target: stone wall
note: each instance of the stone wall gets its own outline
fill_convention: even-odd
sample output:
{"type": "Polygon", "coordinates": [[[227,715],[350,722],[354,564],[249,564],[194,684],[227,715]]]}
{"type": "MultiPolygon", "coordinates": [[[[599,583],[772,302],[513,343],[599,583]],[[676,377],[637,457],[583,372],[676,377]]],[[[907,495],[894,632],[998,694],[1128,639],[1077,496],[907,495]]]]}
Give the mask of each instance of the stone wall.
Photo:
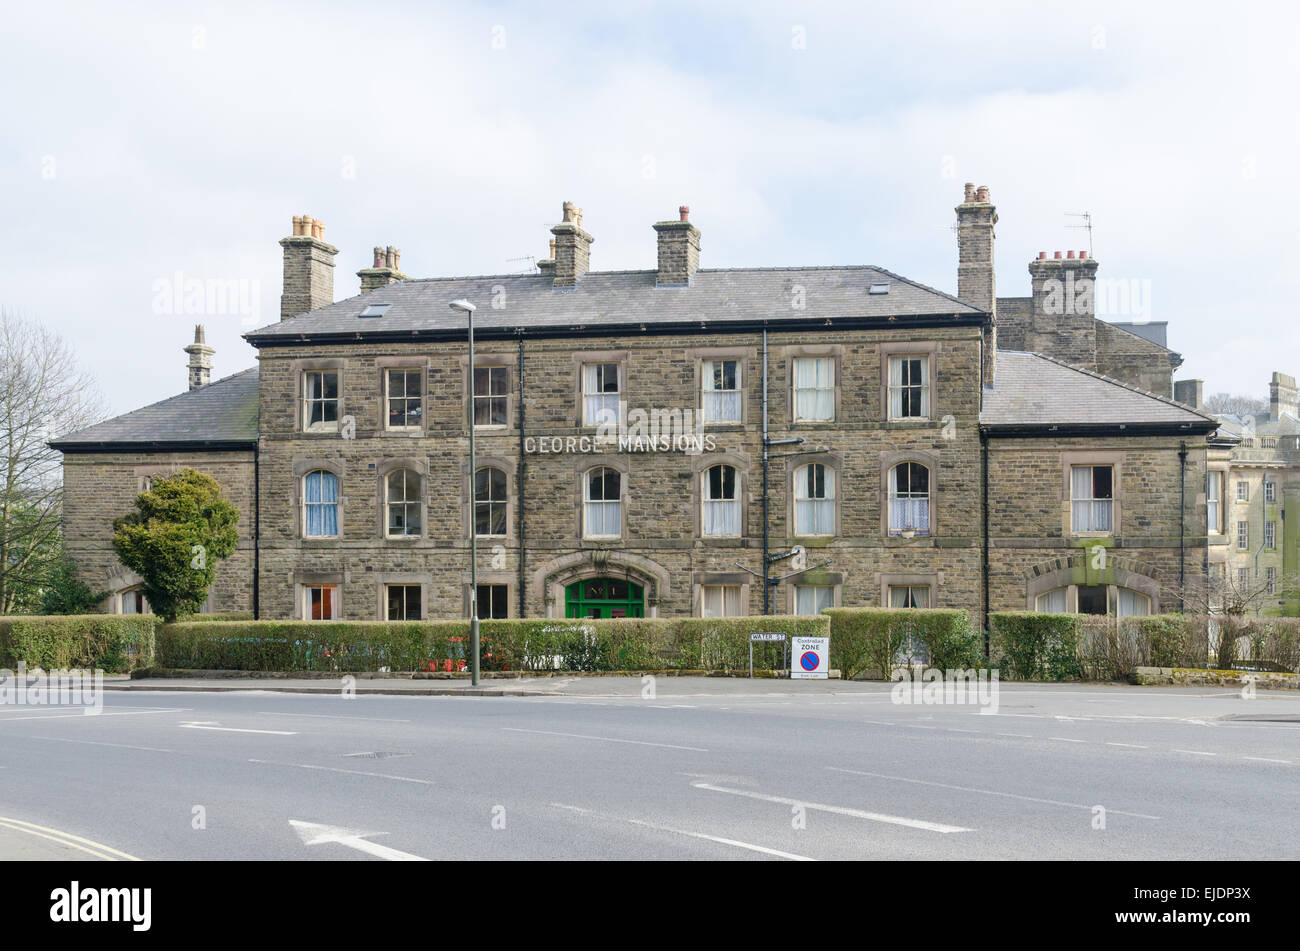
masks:
{"type": "MultiPolygon", "coordinates": [[[[144,488],[144,479],[173,473],[190,466],[217,479],[224,496],[240,512],[238,549],[218,564],[210,601],[213,613],[252,611],[254,466],[251,452],[176,453],[65,453],[63,463],[64,486],[63,529],[68,550],[78,570],[78,576],[94,590],[117,592],[140,583],[141,578],[121,564],[112,546],[113,520],[134,511],[135,498],[144,488]]],[[[115,597],[110,597],[101,607],[108,612],[115,610],[115,597]]]]}

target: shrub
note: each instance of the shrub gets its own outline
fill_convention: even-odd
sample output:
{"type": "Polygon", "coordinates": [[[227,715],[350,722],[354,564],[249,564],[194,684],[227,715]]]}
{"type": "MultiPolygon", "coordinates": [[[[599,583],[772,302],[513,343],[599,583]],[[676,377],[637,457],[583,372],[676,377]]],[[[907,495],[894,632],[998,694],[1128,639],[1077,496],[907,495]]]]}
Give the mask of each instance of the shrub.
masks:
{"type": "Polygon", "coordinates": [[[28,668],[59,669],[102,669],[108,672],[125,672],[137,667],[152,666],[154,659],[156,618],[148,615],[72,615],[26,617],[16,616],[0,617],[0,667],[13,670],[21,660],[28,668]]]}
{"type": "MultiPolygon", "coordinates": [[[[164,625],[158,635],[157,664],[169,668],[277,671],[350,671],[456,669],[468,662],[469,620],[402,622],[333,621],[188,621],[164,625]]],[[[650,669],[740,670],[748,666],[749,633],[759,631],[780,631],[791,635],[826,636],[830,622],[826,617],[759,616],[723,619],[552,619],[482,620],[481,625],[482,670],[632,671],[650,669]]]]}
{"type": "Polygon", "coordinates": [[[1060,680],[1077,678],[1084,672],[1079,653],[1081,630],[1077,615],[1030,612],[999,612],[990,614],[991,648],[998,660],[998,664],[1012,679],[1031,680],[1060,680]]]}
{"type": "Polygon", "coordinates": [[[966,611],[941,609],[833,608],[823,611],[831,619],[830,665],[842,671],[845,678],[854,678],[871,671],[887,678],[897,665],[915,663],[945,669],[966,669],[983,665],[980,654],[978,634],[972,630],[966,611]]]}

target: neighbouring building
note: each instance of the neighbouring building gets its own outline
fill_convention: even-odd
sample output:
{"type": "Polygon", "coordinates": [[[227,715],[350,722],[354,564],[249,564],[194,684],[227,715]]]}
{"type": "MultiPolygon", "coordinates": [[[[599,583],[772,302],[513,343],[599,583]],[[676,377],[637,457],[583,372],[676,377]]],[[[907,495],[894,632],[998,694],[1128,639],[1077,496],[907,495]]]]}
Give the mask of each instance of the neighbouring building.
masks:
{"type": "MultiPolygon", "coordinates": [[[[1213,438],[1206,487],[1208,529],[1210,533],[1210,575],[1212,596],[1218,607],[1256,615],[1300,616],[1300,535],[1294,522],[1288,526],[1286,511],[1300,512],[1300,394],[1294,377],[1275,371],[1270,381],[1268,411],[1219,414],[1220,430],[1213,438]]],[[[1202,409],[1200,381],[1179,381],[1181,400],[1196,409],[1202,409]]]]}
{"type": "Polygon", "coordinates": [[[684,206],[676,219],[656,223],[657,267],[608,273],[590,269],[593,238],[569,202],[537,273],[414,280],[400,270],[400,251],[378,247],[357,296],[334,302],[333,256],[321,223],[304,215],[283,240],[282,320],[244,335],[258,354],[258,368],[207,383],[212,354],[199,335],[189,348],[190,391],[52,442],[65,454],[65,512],[70,551],[89,583],[115,591],[107,610],[147,610],[110,549],[111,524],[153,475],[191,465],[215,475],[242,513],[240,551],[220,566],[211,611],[254,610],[261,618],[448,618],[470,613],[469,533],[479,545],[477,609],[482,617],[717,615],[814,612],[831,605],[964,607],[980,622],[988,609],[1138,614],[1179,608],[1184,590],[1208,572],[1207,465],[1217,421],[1171,398],[1177,364],[1160,331],[1107,324],[1095,316],[1095,259],[1072,252],[1030,261],[1031,297],[997,298],[993,281],[996,213],[987,188],[968,186],[957,209],[958,279],[954,296],[876,266],[702,269],[701,234],[684,206]],[[468,366],[466,314],[448,305],[463,299],[475,305],[475,363],[468,366]],[[469,420],[474,420],[477,471],[468,471],[469,420]]]}

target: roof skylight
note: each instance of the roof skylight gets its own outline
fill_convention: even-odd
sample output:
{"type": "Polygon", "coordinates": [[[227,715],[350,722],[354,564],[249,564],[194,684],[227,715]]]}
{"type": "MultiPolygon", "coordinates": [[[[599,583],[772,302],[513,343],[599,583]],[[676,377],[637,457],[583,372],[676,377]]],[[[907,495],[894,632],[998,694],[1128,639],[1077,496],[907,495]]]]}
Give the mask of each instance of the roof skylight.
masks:
{"type": "Polygon", "coordinates": [[[382,317],[388,308],[392,306],[391,303],[371,303],[366,306],[358,316],[362,318],[375,318],[382,317]]]}

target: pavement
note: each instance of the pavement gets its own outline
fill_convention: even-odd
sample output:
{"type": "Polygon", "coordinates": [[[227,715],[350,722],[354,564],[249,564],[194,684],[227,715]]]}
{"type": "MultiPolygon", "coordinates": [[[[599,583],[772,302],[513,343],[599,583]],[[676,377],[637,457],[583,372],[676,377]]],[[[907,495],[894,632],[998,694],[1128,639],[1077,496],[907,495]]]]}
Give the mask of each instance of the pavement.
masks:
{"type": "Polygon", "coordinates": [[[700,678],[555,677],[482,682],[495,696],[418,694],[421,689],[460,690],[461,681],[383,681],[379,687],[404,693],[369,693],[364,679],[350,698],[328,681],[302,681],[303,689],[328,689],[328,694],[278,692],[295,681],[204,682],[133,683],[107,693],[99,717],[60,707],[0,707],[0,858],[60,857],[80,845],[84,858],[406,860],[489,859],[1131,859],[1300,858],[1300,842],[1291,834],[1300,768],[1300,696],[1259,691],[1252,700],[1228,689],[1000,683],[996,714],[974,705],[896,704],[888,683],[700,678]]]}

